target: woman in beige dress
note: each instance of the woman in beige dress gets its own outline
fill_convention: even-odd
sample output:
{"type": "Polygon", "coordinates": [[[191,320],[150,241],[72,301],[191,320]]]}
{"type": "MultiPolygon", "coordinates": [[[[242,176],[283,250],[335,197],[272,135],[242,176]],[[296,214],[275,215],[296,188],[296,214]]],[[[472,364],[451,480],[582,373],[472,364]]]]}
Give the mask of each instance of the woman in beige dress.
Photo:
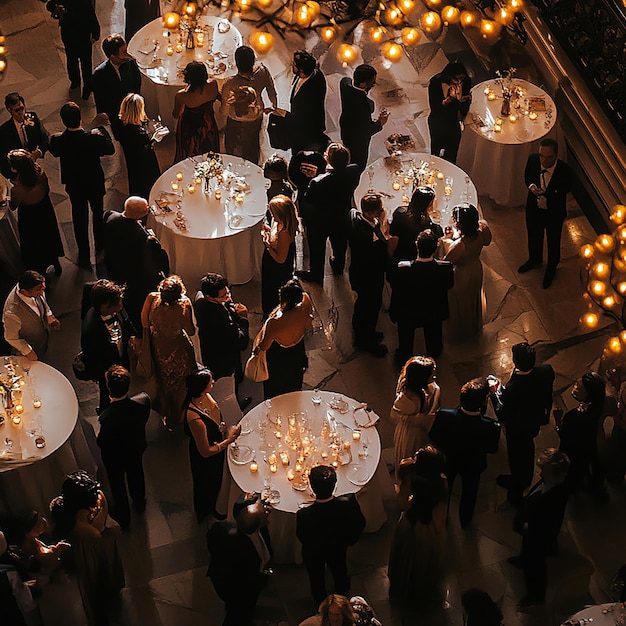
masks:
{"type": "Polygon", "coordinates": [[[185,293],[185,287],[180,277],[173,275],[165,279],[159,284],[157,292],[153,292],[148,295],[144,304],[141,316],[144,333],[150,332],[154,369],[158,393],[156,403],[164,424],[170,431],[182,423],[183,416],[183,405],[186,394],[186,377],[197,370],[194,348],[190,338],[196,331],[192,316],[192,303],[185,293]]]}
{"type": "Polygon", "coordinates": [[[400,372],[396,392],[396,396],[390,415],[391,421],[396,424],[394,437],[396,474],[402,459],[413,456],[417,450],[430,443],[428,435],[440,405],[440,389],[434,379],[436,368],[434,358],[423,356],[414,356],[407,361],[400,372]]]}
{"type": "Polygon", "coordinates": [[[444,258],[454,264],[454,286],[448,293],[450,315],[447,325],[447,334],[451,339],[460,340],[470,338],[482,330],[485,302],[483,287],[483,271],[480,255],[483,247],[491,243],[492,235],[488,225],[484,220],[480,220],[477,209],[472,205],[461,205],[453,208],[453,221],[461,236],[452,242],[444,258]]]}

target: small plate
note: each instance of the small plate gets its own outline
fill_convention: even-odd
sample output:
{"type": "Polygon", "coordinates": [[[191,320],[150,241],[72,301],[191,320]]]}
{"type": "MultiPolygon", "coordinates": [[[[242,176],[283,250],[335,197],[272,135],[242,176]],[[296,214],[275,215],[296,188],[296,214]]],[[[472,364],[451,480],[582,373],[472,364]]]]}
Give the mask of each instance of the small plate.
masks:
{"type": "Polygon", "coordinates": [[[332,409],[342,414],[346,414],[350,409],[349,405],[344,399],[340,398],[333,398],[329,404],[332,409]]]}
{"type": "Polygon", "coordinates": [[[369,469],[361,465],[357,465],[349,469],[347,475],[348,480],[353,484],[359,486],[363,486],[369,482],[372,476],[369,469]]]}
{"type": "Polygon", "coordinates": [[[250,447],[242,445],[237,446],[229,446],[228,451],[229,456],[233,463],[237,465],[242,465],[246,464],[252,460],[253,455],[253,451],[250,447]]]}
{"type": "Polygon", "coordinates": [[[369,411],[363,408],[360,408],[354,411],[354,420],[359,428],[368,428],[375,425],[379,418],[373,411],[369,410],[369,411]]]}

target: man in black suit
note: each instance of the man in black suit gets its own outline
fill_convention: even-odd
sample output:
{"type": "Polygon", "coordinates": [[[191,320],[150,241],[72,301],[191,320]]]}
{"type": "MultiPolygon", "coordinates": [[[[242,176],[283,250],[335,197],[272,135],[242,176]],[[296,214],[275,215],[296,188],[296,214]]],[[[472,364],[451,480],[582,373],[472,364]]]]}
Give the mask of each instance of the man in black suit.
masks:
{"type": "Polygon", "coordinates": [[[124,0],[125,12],[125,30],[124,34],[126,41],[130,41],[134,34],[144,26],[160,16],[161,15],[160,4],[159,0],[124,0]]]}
{"type": "Polygon", "coordinates": [[[325,114],[326,80],[314,57],[304,50],[294,51],[292,69],[295,76],[290,96],[290,110],[287,114],[291,144],[292,156],[303,150],[313,150],[322,152],[328,144],[328,138],[325,134],[326,127],[325,114]]]}
{"type": "Polygon", "coordinates": [[[102,48],[108,59],[94,70],[93,79],[93,89],[96,107],[98,114],[103,112],[108,115],[114,137],[119,140],[119,131],[121,124],[119,117],[120,103],[128,93],[135,93],[140,94],[141,82],[141,74],[136,61],[127,51],[127,45],[125,39],[120,35],[109,35],[102,41],[102,48]]]}
{"type": "Polygon", "coordinates": [[[507,384],[499,395],[499,404],[496,411],[499,419],[505,428],[508,460],[511,474],[497,476],[497,484],[508,489],[508,500],[515,506],[521,506],[524,491],[532,482],[535,458],[534,438],[538,435],[541,426],[549,423],[553,399],[553,387],[555,376],[552,366],[546,365],[535,366],[536,356],[534,348],[525,341],[512,346],[512,355],[515,368],[507,384]]]}
{"type": "Polygon", "coordinates": [[[449,318],[448,290],[453,287],[454,279],[453,265],[449,262],[436,260],[434,256],[438,246],[438,237],[428,228],[419,234],[416,242],[418,257],[415,261],[402,261],[398,263],[398,269],[394,274],[390,310],[390,318],[397,323],[398,345],[394,360],[397,364],[403,365],[413,354],[415,328],[423,328],[427,355],[437,359],[443,350],[442,331],[442,322],[449,318]]]}
{"type": "Polygon", "coordinates": [[[526,205],[526,222],[529,256],[527,261],[519,267],[518,273],[526,273],[542,263],[544,232],[547,242],[547,264],[542,287],[547,289],[552,284],[560,258],[560,244],[563,222],[566,216],[566,203],[567,193],[572,190],[573,172],[567,164],[558,158],[558,143],[552,139],[542,139],[538,154],[530,154],[525,169],[525,182],[529,190],[526,205]]]}
{"type": "MultiPolygon", "coordinates": [[[[241,362],[241,351],[247,348],[249,341],[249,331],[248,310],[242,303],[233,303],[227,279],[217,273],[208,273],[201,280],[201,291],[197,293],[193,304],[201,350],[202,362],[212,372],[214,380],[235,374],[236,389],[243,377],[243,370],[241,362]]],[[[240,404],[243,408],[250,403],[251,398],[243,398],[240,404]]]]}
{"type": "Polygon", "coordinates": [[[132,396],[128,395],[130,384],[130,374],[127,369],[120,365],[113,365],[106,371],[106,382],[111,400],[110,406],[99,415],[100,429],[97,440],[108,477],[113,497],[113,508],[112,515],[124,530],[128,529],[130,522],[130,510],[125,480],[128,484],[128,492],[133,502],[133,506],[137,513],[142,514],[146,507],[144,471],[142,461],[144,452],[147,446],[146,442],[145,431],[151,408],[151,402],[147,393],[141,392],[132,396]]]}
{"type": "Polygon", "coordinates": [[[557,553],[557,539],[563,520],[568,498],[568,488],[566,482],[570,463],[566,454],[553,448],[549,448],[542,453],[537,461],[540,471],[540,481],[533,486],[524,500],[522,508],[514,523],[515,530],[522,535],[522,554],[508,559],[509,564],[523,569],[527,593],[519,602],[520,607],[544,603],[547,584],[547,575],[546,558],[557,553]]]}
{"type": "Polygon", "coordinates": [[[331,143],[326,150],[325,157],[327,165],[326,171],[311,179],[299,206],[299,211],[305,226],[310,258],[310,271],[296,272],[299,277],[305,280],[322,284],[326,254],[326,242],[329,237],[334,255],[329,259],[334,275],[343,275],[350,225],[350,213],[353,203],[353,194],[359,182],[360,172],[358,165],[350,164],[350,153],[346,147],[339,143],[331,143]]]}
{"type": "Polygon", "coordinates": [[[14,180],[16,175],[12,170],[7,157],[8,153],[12,150],[22,148],[28,151],[33,160],[41,159],[49,147],[49,134],[35,112],[26,110],[24,98],[18,92],[13,92],[6,95],[5,100],[5,106],[11,116],[11,118],[0,126],[0,171],[5,178],[14,180]]]}
{"type": "Polygon", "coordinates": [[[347,548],[356,543],[365,526],[365,520],[354,494],[336,497],[332,496],[337,482],[336,470],[331,466],[320,465],[312,468],[309,476],[310,486],[317,498],[313,504],[298,511],[296,518],[296,534],[302,545],[302,557],[307,570],[314,602],[316,607],[328,596],[325,581],[325,569],[327,565],[333,576],[336,594],[348,596],[350,581],[347,565],[347,548]]]}
{"type": "MultiPolygon", "coordinates": [[[[50,139],[50,154],[60,158],[61,172],[61,182],[65,185],[72,207],[72,219],[75,237],[78,248],[78,266],[91,270],[90,248],[88,231],[90,206],[92,215],[92,225],[96,255],[103,250],[103,200],[105,193],[105,177],[100,161],[100,157],[113,154],[115,150],[112,140],[107,130],[102,126],[97,126],[90,131],[84,130],[81,119],[81,109],[76,103],[70,102],[63,105],[60,110],[60,118],[67,129],[62,133],[53,135],[50,139]]],[[[106,113],[95,119],[96,125],[99,121],[106,123],[106,113]]]]}
{"type": "Polygon", "coordinates": [[[361,64],[354,70],[353,79],[346,77],[342,78],[340,82],[341,113],[339,121],[342,141],[350,151],[351,162],[357,164],[362,172],[367,164],[371,137],[382,130],[388,119],[389,114],[386,109],[382,109],[377,120],[373,120],[372,116],[375,106],[373,101],[368,96],[369,91],[376,84],[377,72],[371,65],[361,64]]]}
{"type": "Polygon", "coordinates": [[[461,527],[465,529],[471,524],[476,502],[481,473],[486,469],[487,463],[486,455],[497,451],[500,433],[499,422],[483,417],[489,393],[487,382],[481,378],[475,378],[464,384],[460,393],[460,407],[453,409],[439,409],[429,435],[434,444],[442,450],[446,457],[446,474],[451,492],[456,475],[461,475],[462,485],[459,512],[461,527]]]}
{"type": "Polygon", "coordinates": [[[81,332],[81,347],[86,370],[94,380],[97,380],[100,388],[99,409],[103,410],[109,406],[109,395],[105,375],[110,366],[117,364],[129,367],[128,348],[129,340],[136,335],[135,329],[123,307],[124,288],[106,279],[102,279],[95,282],[91,290],[91,307],[87,312],[82,323],[81,332]]]}
{"type": "Polygon", "coordinates": [[[296,201],[299,211],[300,209],[300,202],[306,191],[311,180],[315,177],[325,172],[327,164],[324,155],[319,152],[306,150],[293,154],[289,162],[288,173],[289,179],[296,187],[297,192],[296,201]]]}
{"type": "Polygon", "coordinates": [[[46,5],[53,17],[59,21],[61,37],[65,48],[68,78],[71,82],[70,89],[77,89],[80,85],[80,77],[82,72],[83,85],[82,98],[87,100],[92,91],[92,43],[100,39],[100,27],[95,10],[95,0],[49,0],[46,5]]]}
{"type": "Polygon", "coordinates": [[[104,216],[104,241],[105,263],[109,277],[118,284],[126,284],[124,300],[125,308],[137,331],[141,330],[141,311],[147,295],[156,288],[161,279],[169,274],[169,264],[166,252],[162,248],[159,241],[153,233],[145,228],[141,222],[147,215],[149,208],[147,200],[136,196],[131,196],[124,202],[124,212],[108,211],[104,216]]]}
{"type": "Polygon", "coordinates": [[[207,543],[210,560],[207,574],[210,578],[219,597],[224,601],[226,612],[222,626],[255,626],[254,616],[257,600],[271,570],[267,567],[271,557],[266,526],[269,514],[269,510],[260,499],[259,494],[245,493],[233,504],[233,515],[236,525],[229,521],[221,521],[213,523],[207,535],[207,543]]]}
{"type": "Polygon", "coordinates": [[[376,328],[379,311],[381,306],[387,260],[387,240],[388,224],[381,198],[377,193],[367,193],[361,200],[361,212],[353,208],[350,213],[351,227],[349,238],[351,257],[349,276],[351,287],[357,293],[352,320],[355,347],[366,351],[377,357],[383,357],[387,352],[386,346],[380,342],[382,334],[377,333],[376,328]]]}

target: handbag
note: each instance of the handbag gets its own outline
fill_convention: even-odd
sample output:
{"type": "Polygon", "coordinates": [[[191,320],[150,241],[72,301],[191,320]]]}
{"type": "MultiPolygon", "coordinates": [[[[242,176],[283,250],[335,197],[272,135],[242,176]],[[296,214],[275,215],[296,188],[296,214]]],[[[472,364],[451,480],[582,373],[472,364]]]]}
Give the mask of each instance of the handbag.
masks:
{"type": "Polygon", "coordinates": [[[266,351],[260,350],[255,354],[254,352],[258,346],[263,340],[265,332],[265,323],[255,338],[253,344],[253,352],[246,363],[244,371],[244,376],[254,382],[263,382],[269,380],[269,375],[266,356],[266,351]]]}
{"type": "Polygon", "coordinates": [[[136,371],[139,376],[145,379],[151,378],[153,374],[153,366],[151,342],[151,334],[150,329],[144,329],[141,346],[136,367],[136,371]]]}
{"type": "Polygon", "coordinates": [[[290,135],[289,129],[290,123],[288,116],[282,117],[273,113],[269,115],[268,122],[268,133],[271,147],[278,149],[288,150],[291,146],[290,135]]]}

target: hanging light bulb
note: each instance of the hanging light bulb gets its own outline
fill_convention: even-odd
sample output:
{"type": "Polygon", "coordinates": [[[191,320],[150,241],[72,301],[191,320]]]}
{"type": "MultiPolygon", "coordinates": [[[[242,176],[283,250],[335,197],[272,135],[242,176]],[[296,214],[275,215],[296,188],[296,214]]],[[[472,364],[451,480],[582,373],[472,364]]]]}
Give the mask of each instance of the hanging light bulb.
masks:
{"type": "Polygon", "coordinates": [[[396,6],[392,4],[386,10],[384,14],[384,21],[389,25],[393,26],[397,26],[401,24],[403,20],[403,15],[401,10],[396,6]]]}
{"type": "Polygon", "coordinates": [[[602,252],[609,253],[612,251],[614,244],[614,240],[612,236],[607,234],[603,234],[596,239],[595,244],[596,248],[602,252]]]}
{"type": "Polygon", "coordinates": [[[480,22],[480,29],[482,37],[485,39],[497,37],[501,29],[501,25],[496,22],[492,20],[486,19],[482,19],[480,22]]]}
{"type": "Polygon", "coordinates": [[[378,25],[371,28],[369,32],[370,38],[374,43],[381,43],[385,37],[386,31],[382,26],[378,25]]]}
{"type": "Polygon", "coordinates": [[[381,52],[383,56],[390,61],[395,62],[399,61],[401,59],[403,51],[401,46],[394,42],[388,42],[383,45],[381,52]]]}
{"type": "Polygon", "coordinates": [[[274,38],[272,34],[268,32],[256,31],[250,36],[250,44],[254,50],[260,54],[265,54],[271,50],[274,42],[274,38]]]}
{"type": "Polygon", "coordinates": [[[441,13],[444,21],[444,25],[459,23],[461,17],[461,13],[459,9],[454,6],[448,5],[443,8],[441,13]]]}
{"type": "Polygon", "coordinates": [[[500,24],[506,27],[512,23],[515,18],[513,11],[506,7],[501,7],[495,14],[494,19],[500,24]]]}
{"type": "Polygon", "coordinates": [[[317,1],[313,0],[307,0],[306,4],[308,8],[309,12],[312,17],[312,20],[314,20],[320,15],[321,9],[320,5],[317,1]]]}
{"type": "Polygon", "coordinates": [[[344,67],[351,64],[357,59],[358,55],[358,51],[356,47],[350,44],[344,43],[338,47],[337,52],[337,57],[344,67]]]}
{"type": "Polygon", "coordinates": [[[466,11],[462,11],[460,17],[460,21],[463,27],[467,28],[468,27],[473,27],[478,25],[478,16],[476,12],[472,11],[466,11]]]}
{"type": "Polygon", "coordinates": [[[591,244],[587,244],[583,246],[582,245],[580,252],[581,256],[584,258],[589,259],[593,257],[594,255],[594,248],[591,244]]]}
{"type": "Polygon", "coordinates": [[[266,9],[270,7],[272,5],[273,1],[274,0],[256,0],[257,6],[262,9],[266,9]]]}
{"type": "Polygon", "coordinates": [[[415,8],[415,4],[414,0],[401,0],[397,3],[399,7],[405,15],[407,15],[411,13],[415,8]]]}
{"type": "Polygon", "coordinates": [[[598,280],[590,282],[590,288],[593,294],[597,296],[603,296],[606,292],[606,284],[603,282],[598,280]]]}
{"type": "Polygon", "coordinates": [[[440,8],[442,4],[442,0],[425,0],[427,6],[433,9],[438,9],[440,8]]]}
{"type": "Polygon", "coordinates": [[[524,5],[524,1],[522,0],[509,0],[509,5],[508,5],[514,12],[518,12],[522,10],[524,5]]]}
{"type": "Polygon", "coordinates": [[[331,43],[335,38],[337,34],[336,29],[332,26],[324,26],[320,32],[320,36],[323,41],[327,43],[331,43]]]}
{"type": "Polygon", "coordinates": [[[162,22],[163,20],[163,25],[167,30],[171,31],[175,31],[179,27],[180,19],[180,15],[175,12],[167,12],[163,15],[162,22]]]}
{"type": "Polygon", "coordinates": [[[441,18],[438,13],[433,11],[429,11],[420,16],[420,23],[423,29],[426,33],[430,33],[437,32],[441,27],[441,18]]]}
{"type": "Polygon", "coordinates": [[[626,282],[620,282],[619,284],[618,282],[617,288],[618,292],[623,295],[626,295],[626,282]]]}
{"type": "Polygon", "coordinates": [[[312,17],[309,9],[306,4],[301,4],[296,11],[295,20],[298,25],[303,28],[308,28],[312,21],[312,17]]]}
{"type": "Polygon", "coordinates": [[[596,276],[600,278],[603,278],[609,275],[609,264],[602,262],[597,262],[593,267],[593,271],[596,276]]]}
{"type": "Polygon", "coordinates": [[[616,304],[616,300],[614,296],[613,295],[609,295],[604,298],[602,302],[603,306],[607,308],[611,308],[616,304]]]}
{"type": "Polygon", "coordinates": [[[626,218],[626,206],[622,205],[616,205],[610,217],[611,221],[617,224],[622,224],[626,218]]]}
{"type": "Polygon", "coordinates": [[[409,46],[417,44],[421,36],[420,32],[417,28],[411,27],[404,27],[401,32],[401,37],[404,44],[409,46]]]}
{"type": "Polygon", "coordinates": [[[583,315],[581,319],[582,323],[589,328],[594,328],[598,325],[599,321],[597,314],[591,312],[583,315]]]}
{"type": "Polygon", "coordinates": [[[182,8],[182,13],[188,18],[193,19],[196,15],[198,11],[198,7],[195,2],[189,1],[191,2],[185,2],[182,8]]]}
{"type": "Polygon", "coordinates": [[[622,349],[622,344],[619,337],[613,337],[608,340],[607,345],[608,350],[616,354],[620,353],[622,349]]]}

